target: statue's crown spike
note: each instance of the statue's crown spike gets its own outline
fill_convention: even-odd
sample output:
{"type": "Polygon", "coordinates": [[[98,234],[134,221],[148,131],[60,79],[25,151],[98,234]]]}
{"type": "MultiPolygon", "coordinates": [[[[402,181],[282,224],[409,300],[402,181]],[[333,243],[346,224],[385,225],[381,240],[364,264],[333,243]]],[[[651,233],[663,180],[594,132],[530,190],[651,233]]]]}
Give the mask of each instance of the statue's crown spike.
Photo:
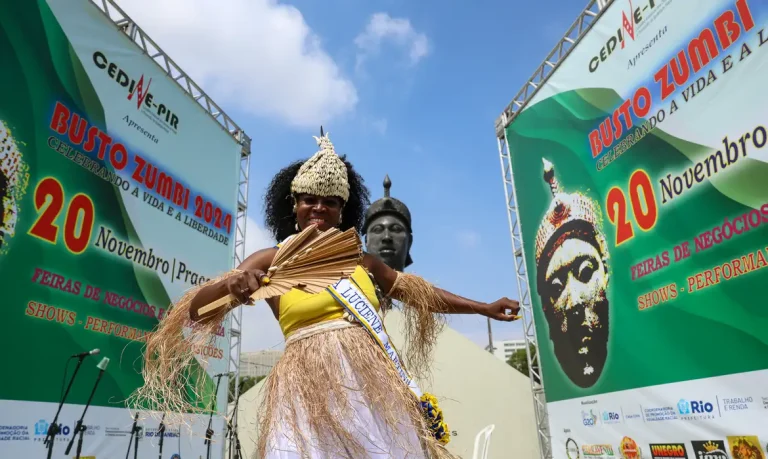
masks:
{"type": "Polygon", "coordinates": [[[390,197],[390,190],[392,183],[388,175],[388,173],[385,177],[383,184],[384,188],[384,196],[386,197],[390,197]]]}

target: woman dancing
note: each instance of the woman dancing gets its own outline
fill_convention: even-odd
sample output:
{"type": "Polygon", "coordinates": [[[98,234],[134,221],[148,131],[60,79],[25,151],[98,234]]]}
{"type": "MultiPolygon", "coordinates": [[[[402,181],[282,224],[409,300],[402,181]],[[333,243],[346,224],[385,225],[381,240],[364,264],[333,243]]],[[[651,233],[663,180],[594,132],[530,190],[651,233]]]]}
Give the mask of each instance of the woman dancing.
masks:
{"type": "MultiPolygon", "coordinates": [[[[434,397],[421,392],[411,375],[424,375],[445,314],[480,314],[504,322],[518,319],[519,303],[505,298],[489,303],[476,302],[435,287],[417,275],[396,272],[374,256],[366,254],[350,279],[316,295],[294,290],[267,301],[286,338],[285,353],[266,379],[265,394],[259,414],[258,456],[262,458],[452,458],[444,446],[449,435],[434,397]],[[407,370],[387,336],[377,312],[382,298],[395,299],[402,303],[407,339],[407,370]],[[353,313],[349,305],[361,301],[377,313],[362,317],[353,313]]],[[[332,228],[360,230],[369,200],[365,185],[350,163],[336,154],[329,138],[320,132],[319,151],[307,161],[290,164],[273,178],[266,196],[266,222],[277,241],[283,241],[312,224],[322,231],[332,228]]],[[[250,295],[260,288],[278,247],[253,252],[237,269],[186,294],[148,340],[144,370],[145,384],[138,396],[148,398],[163,410],[179,412],[190,409],[178,387],[189,378],[181,369],[190,362],[190,338],[180,338],[182,324],[190,319],[197,324],[195,332],[203,336],[225,319],[226,307],[201,317],[198,309],[230,293],[242,304],[250,303],[250,295]]]]}

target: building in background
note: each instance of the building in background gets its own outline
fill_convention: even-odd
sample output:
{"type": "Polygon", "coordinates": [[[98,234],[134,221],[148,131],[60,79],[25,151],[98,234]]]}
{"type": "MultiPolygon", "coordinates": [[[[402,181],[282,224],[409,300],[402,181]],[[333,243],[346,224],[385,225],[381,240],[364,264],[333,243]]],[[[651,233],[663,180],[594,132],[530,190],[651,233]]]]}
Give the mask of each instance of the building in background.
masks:
{"type": "Polygon", "coordinates": [[[243,352],[241,356],[240,377],[255,377],[266,376],[276,364],[284,351],[278,350],[262,350],[253,352],[243,352]]]}
{"type": "Polygon", "coordinates": [[[525,349],[525,340],[508,340],[504,341],[493,341],[494,351],[494,356],[503,361],[506,362],[515,351],[525,349]]]}

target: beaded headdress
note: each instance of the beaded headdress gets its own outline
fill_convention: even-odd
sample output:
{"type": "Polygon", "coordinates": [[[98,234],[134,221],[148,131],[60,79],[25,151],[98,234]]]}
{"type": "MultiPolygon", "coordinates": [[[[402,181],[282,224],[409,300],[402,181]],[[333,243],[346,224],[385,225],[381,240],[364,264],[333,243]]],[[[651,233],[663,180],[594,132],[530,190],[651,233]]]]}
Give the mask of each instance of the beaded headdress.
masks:
{"type": "Polygon", "coordinates": [[[321,149],[305,162],[300,168],[293,180],[291,186],[291,192],[295,194],[307,194],[326,197],[339,197],[346,202],[349,197],[349,187],[347,167],[336,153],[327,133],[324,134],[321,126],[321,137],[314,137],[321,149]]]}
{"type": "Polygon", "coordinates": [[[563,191],[556,177],[553,164],[546,159],[542,158],[544,166],[544,180],[549,184],[553,199],[541,222],[535,241],[535,258],[537,266],[543,256],[546,263],[553,253],[571,233],[576,233],[593,240],[606,265],[609,257],[606,242],[601,230],[601,210],[595,201],[580,193],[576,192],[568,194],[563,191]]]}
{"type": "Polygon", "coordinates": [[[23,161],[22,155],[10,130],[4,122],[0,119],[0,246],[5,235],[14,236],[18,210],[18,204],[26,190],[29,178],[28,167],[23,161]]]}

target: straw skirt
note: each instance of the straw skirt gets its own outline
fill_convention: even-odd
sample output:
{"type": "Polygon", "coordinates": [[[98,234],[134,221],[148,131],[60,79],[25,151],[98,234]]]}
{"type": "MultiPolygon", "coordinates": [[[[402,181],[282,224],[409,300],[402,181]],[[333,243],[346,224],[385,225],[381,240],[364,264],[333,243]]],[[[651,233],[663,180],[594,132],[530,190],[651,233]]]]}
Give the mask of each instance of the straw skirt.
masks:
{"type": "Polygon", "coordinates": [[[334,324],[324,324],[312,330],[302,330],[287,341],[284,355],[268,376],[264,388],[266,392],[260,408],[258,457],[266,459],[397,458],[429,459],[453,457],[432,436],[424,421],[418,400],[401,380],[385,354],[362,327],[338,322],[334,324]]]}

